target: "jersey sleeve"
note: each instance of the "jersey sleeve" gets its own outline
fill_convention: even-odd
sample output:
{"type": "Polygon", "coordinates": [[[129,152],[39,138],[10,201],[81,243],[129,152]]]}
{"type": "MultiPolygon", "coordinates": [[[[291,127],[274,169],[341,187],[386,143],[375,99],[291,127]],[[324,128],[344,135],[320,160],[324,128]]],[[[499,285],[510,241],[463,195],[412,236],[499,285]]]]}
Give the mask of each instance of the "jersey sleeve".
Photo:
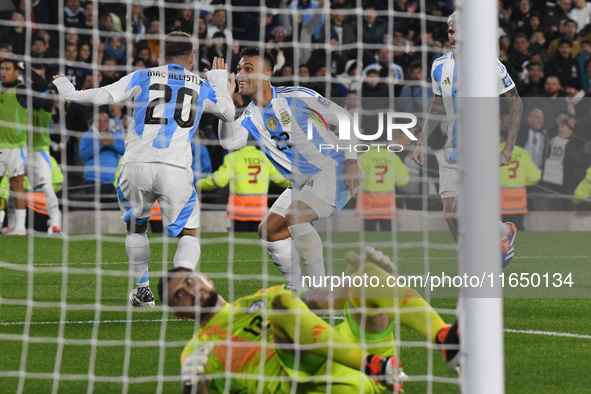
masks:
{"type": "Polygon", "coordinates": [[[441,90],[439,85],[441,76],[440,72],[438,73],[436,72],[437,68],[434,64],[431,71],[432,86],[432,90],[434,95],[442,96],[441,90]]]}
{"type": "Polygon", "coordinates": [[[217,188],[221,188],[225,187],[229,182],[233,171],[231,164],[231,160],[232,154],[227,154],[224,158],[223,164],[209,177],[203,179],[197,180],[197,186],[203,190],[212,190],[217,188]]]}
{"type": "Polygon", "coordinates": [[[235,107],[231,96],[227,89],[227,70],[212,70],[207,73],[208,81],[204,81],[204,86],[207,87],[207,95],[204,101],[203,107],[205,112],[211,113],[223,121],[228,122],[233,121],[235,116],[235,107]]]}
{"type": "Polygon", "coordinates": [[[515,87],[515,83],[514,82],[509,75],[505,66],[497,59],[497,64],[499,71],[500,75],[499,86],[499,95],[505,93],[515,87]]]}
{"type": "Polygon", "coordinates": [[[221,146],[225,149],[230,150],[237,150],[246,146],[249,132],[243,125],[248,122],[249,107],[254,104],[251,103],[245,110],[244,112],[237,120],[228,122],[220,120],[218,134],[221,146]]]}
{"type": "Polygon", "coordinates": [[[120,102],[133,97],[136,91],[135,87],[129,89],[132,79],[135,74],[135,72],[122,78],[118,81],[112,84],[100,88],[77,91],[70,81],[65,76],[54,80],[54,84],[65,100],[96,105],[106,105],[120,102]]]}

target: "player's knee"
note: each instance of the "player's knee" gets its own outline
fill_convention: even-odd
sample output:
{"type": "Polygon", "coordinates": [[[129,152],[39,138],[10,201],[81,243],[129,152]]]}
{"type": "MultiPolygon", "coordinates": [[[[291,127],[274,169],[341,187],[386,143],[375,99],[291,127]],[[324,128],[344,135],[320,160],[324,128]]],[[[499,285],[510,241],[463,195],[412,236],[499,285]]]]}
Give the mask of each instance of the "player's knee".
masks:
{"type": "Polygon", "coordinates": [[[196,237],[196,229],[183,228],[181,231],[177,236],[179,238],[181,238],[185,236],[189,236],[196,237]]]}

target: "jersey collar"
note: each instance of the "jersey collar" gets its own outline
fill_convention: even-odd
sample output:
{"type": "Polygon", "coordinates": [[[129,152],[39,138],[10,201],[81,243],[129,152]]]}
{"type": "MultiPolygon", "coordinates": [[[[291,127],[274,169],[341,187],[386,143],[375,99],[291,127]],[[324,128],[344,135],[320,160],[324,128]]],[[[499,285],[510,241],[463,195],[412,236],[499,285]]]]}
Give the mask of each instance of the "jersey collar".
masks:
{"type": "Polygon", "coordinates": [[[273,86],[271,86],[272,88],[272,98],[275,99],[277,98],[277,88],[273,86]]]}

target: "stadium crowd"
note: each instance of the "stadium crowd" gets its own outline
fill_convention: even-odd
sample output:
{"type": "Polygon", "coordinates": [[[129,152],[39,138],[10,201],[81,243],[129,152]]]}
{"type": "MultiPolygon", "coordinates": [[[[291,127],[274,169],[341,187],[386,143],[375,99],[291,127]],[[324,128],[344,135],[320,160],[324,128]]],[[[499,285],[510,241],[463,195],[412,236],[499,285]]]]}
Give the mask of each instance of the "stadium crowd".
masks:
{"type": "MultiPolygon", "coordinates": [[[[231,71],[235,73],[241,47],[261,44],[277,59],[272,82],[275,86],[306,86],[352,110],[366,107],[359,98],[379,98],[384,108],[394,104],[408,112],[422,113],[432,97],[430,67],[434,59],[450,51],[445,19],[453,10],[453,1],[425,0],[426,10],[421,10],[418,1],[394,0],[394,11],[404,13],[402,18],[388,16],[388,0],[363,0],[361,11],[356,0],[240,0],[204,0],[197,4],[180,0],[167,0],[162,10],[155,1],[136,1],[129,4],[94,1],[66,0],[63,7],[52,0],[23,1],[13,0],[15,9],[0,11],[0,60],[8,53],[31,56],[33,64],[42,65],[44,77],[50,84],[52,75],[63,72],[78,90],[108,85],[134,69],[158,65],[161,44],[165,34],[177,29],[192,34],[199,42],[196,64],[200,71],[211,68],[213,57],[225,57],[231,71]],[[423,11],[442,20],[422,22],[419,16],[423,11]],[[28,31],[24,24],[28,15],[37,26],[28,31]],[[329,9],[329,15],[318,8],[329,9]]],[[[525,105],[517,144],[525,149],[542,174],[537,189],[527,189],[531,209],[570,210],[577,206],[570,199],[591,163],[591,3],[581,0],[498,0],[499,58],[516,84],[525,105]]],[[[115,194],[113,186],[128,122],[126,107],[118,106],[95,108],[67,102],[65,107],[54,106],[50,154],[58,161],[68,165],[68,188],[72,199],[77,194],[94,194],[97,178],[102,194],[115,194]],[[95,174],[96,152],[102,170],[95,174]],[[58,129],[64,123],[67,130],[58,129]]],[[[217,117],[204,114],[199,127],[199,137],[208,150],[197,155],[193,168],[198,179],[220,168],[226,152],[217,143],[217,117]]],[[[410,159],[412,141],[401,135],[396,142],[409,147],[399,155],[411,175],[408,184],[397,189],[398,206],[413,209],[440,209],[438,197],[433,198],[425,208],[420,196],[424,187],[417,179],[421,170],[410,159]]],[[[429,144],[434,153],[444,145],[445,125],[441,132],[430,135],[429,144]]],[[[438,167],[435,154],[427,172],[436,188],[438,167]]],[[[247,98],[234,93],[234,103],[240,109],[248,104],[247,98]]],[[[503,111],[502,107],[500,122],[503,129],[503,111]]],[[[420,121],[414,132],[420,132],[420,121]]]]}

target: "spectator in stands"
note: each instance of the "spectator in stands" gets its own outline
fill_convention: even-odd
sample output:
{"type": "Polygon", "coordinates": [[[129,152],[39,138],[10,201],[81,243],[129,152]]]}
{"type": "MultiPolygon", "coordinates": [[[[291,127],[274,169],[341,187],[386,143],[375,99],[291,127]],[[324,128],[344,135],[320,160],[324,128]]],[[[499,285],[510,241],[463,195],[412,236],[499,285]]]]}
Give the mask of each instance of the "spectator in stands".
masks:
{"type": "MultiPolygon", "coordinates": [[[[383,44],[383,36],[387,33],[388,27],[388,23],[382,19],[378,18],[376,10],[374,5],[370,3],[371,4],[364,9],[363,34],[363,43],[374,44],[383,44]]],[[[372,52],[376,52],[373,49],[372,52]]]]}
{"type": "Polygon", "coordinates": [[[538,62],[529,62],[527,66],[527,73],[524,82],[520,84],[519,93],[521,97],[539,97],[543,96],[545,92],[544,87],[542,64],[538,62]]]}
{"type": "Polygon", "coordinates": [[[78,27],[81,23],[82,18],[84,17],[83,13],[84,9],[80,5],[80,0],[67,0],[64,9],[64,27],[78,27]]]}
{"type": "Polygon", "coordinates": [[[115,135],[121,135],[124,140],[126,139],[128,126],[131,119],[126,115],[127,111],[125,105],[121,104],[110,104],[109,107],[109,113],[110,117],[109,122],[109,131],[115,135]]]}
{"type": "Polygon", "coordinates": [[[136,46],[136,53],[135,57],[143,60],[144,64],[149,68],[157,66],[157,63],[152,63],[155,58],[151,52],[150,48],[146,42],[147,41],[140,41],[136,46]]]}
{"type": "Polygon", "coordinates": [[[78,55],[80,60],[86,63],[92,63],[92,50],[89,43],[84,42],[79,46],[78,51],[78,55]]]}
{"type": "MultiPolygon", "coordinates": [[[[48,56],[46,56],[47,50],[47,46],[46,41],[42,38],[37,36],[32,39],[31,56],[35,58],[44,59],[48,56]]],[[[45,75],[48,76],[53,68],[51,64],[46,63],[41,65],[45,71],[45,75]]]]}
{"type": "Polygon", "coordinates": [[[587,92],[591,92],[591,59],[585,62],[584,67],[585,72],[581,74],[582,86],[583,90],[587,92]]]}
{"type": "Polygon", "coordinates": [[[520,0],[511,15],[511,19],[515,26],[518,31],[524,29],[531,15],[532,9],[533,4],[531,0],[520,0]]]}
{"type": "Polygon", "coordinates": [[[565,100],[567,104],[567,111],[571,116],[576,117],[582,116],[584,112],[587,112],[589,108],[589,103],[582,99],[586,96],[585,92],[581,90],[582,85],[580,79],[576,78],[569,78],[565,84],[565,90],[566,96],[565,100]]]}
{"type": "Polygon", "coordinates": [[[99,113],[95,118],[91,129],[82,135],[79,146],[80,156],[85,162],[84,175],[85,184],[87,184],[86,193],[94,195],[95,191],[101,195],[109,195],[109,197],[101,197],[101,202],[116,202],[116,191],[113,184],[115,179],[115,175],[119,161],[125,150],[124,140],[122,134],[109,131],[109,116],[105,113],[99,113]],[[94,188],[97,181],[99,184],[99,189],[94,188]]]}
{"type": "Polygon", "coordinates": [[[591,4],[584,0],[574,0],[574,7],[567,13],[568,17],[576,22],[578,26],[577,32],[579,32],[585,25],[589,23],[589,21],[591,14],[591,4]]]}
{"type": "Polygon", "coordinates": [[[6,58],[5,54],[11,54],[12,52],[12,48],[9,44],[5,43],[0,43],[0,62],[6,58]]]}
{"type": "Polygon", "coordinates": [[[132,6],[132,10],[131,21],[132,32],[135,36],[135,42],[139,42],[145,39],[146,29],[148,22],[147,18],[143,15],[143,9],[142,5],[138,2],[133,2],[132,6]]]}
{"type": "Polygon", "coordinates": [[[346,61],[336,50],[338,43],[338,38],[336,33],[332,33],[330,41],[328,44],[327,49],[321,48],[312,51],[310,58],[307,62],[311,69],[318,69],[322,66],[328,66],[328,57],[330,53],[330,69],[329,71],[331,75],[335,75],[343,73],[345,70],[346,61]]]}
{"type": "Polygon", "coordinates": [[[291,43],[291,38],[286,30],[283,26],[279,25],[272,30],[272,38],[267,43],[267,48],[276,60],[276,70],[280,69],[285,63],[289,63],[293,64],[294,59],[293,50],[291,43]]]}
{"type": "Polygon", "coordinates": [[[25,15],[23,11],[19,10],[15,10],[12,14],[12,18],[11,20],[17,24],[2,33],[2,41],[12,46],[12,53],[20,55],[24,55],[25,51],[26,40],[25,23],[25,15]]]}
{"type": "Polygon", "coordinates": [[[558,48],[557,52],[551,60],[549,60],[545,67],[545,70],[548,75],[555,75],[563,86],[569,78],[579,78],[579,66],[577,61],[572,56],[572,43],[567,39],[561,39],[558,48]]]}
{"type": "Polygon", "coordinates": [[[194,175],[194,181],[195,185],[199,179],[205,178],[209,176],[213,173],[212,165],[210,155],[206,145],[200,143],[199,139],[207,140],[204,134],[200,134],[199,136],[194,136],[191,142],[191,148],[193,159],[191,167],[194,175]]]}
{"type": "Polygon", "coordinates": [[[564,97],[561,84],[556,76],[551,75],[546,78],[544,88],[546,93],[541,97],[528,100],[525,104],[528,110],[523,113],[529,113],[529,110],[536,107],[542,110],[545,120],[544,129],[548,130],[554,126],[554,120],[557,113],[561,111],[566,111],[566,101],[560,97],[564,97]]]}
{"type": "Polygon", "coordinates": [[[194,26],[195,23],[194,18],[195,13],[193,7],[189,7],[179,10],[179,14],[171,30],[177,30],[185,32],[191,35],[193,34],[194,26]]]}
{"type": "Polygon", "coordinates": [[[515,29],[515,25],[511,19],[512,9],[510,8],[505,9],[504,5],[502,0],[499,0],[497,4],[498,4],[498,14],[499,34],[502,36],[510,36],[515,29]]]}
{"type": "Polygon", "coordinates": [[[415,62],[411,64],[408,74],[410,81],[416,81],[416,84],[411,85],[407,84],[402,88],[398,102],[403,112],[413,113],[417,115],[418,119],[417,125],[421,126],[423,123],[423,114],[427,112],[431,105],[433,94],[432,89],[419,85],[423,77],[421,62],[415,62]]]}
{"type": "Polygon", "coordinates": [[[227,15],[226,11],[222,9],[219,9],[214,12],[213,18],[210,23],[207,30],[207,37],[213,38],[215,34],[219,32],[223,34],[225,38],[228,45],[232,45],[233,38],[231,28],[227,24],[227,15]]]}
{"type": "Polygon", "coordinates": [[[142,59],[138,58],[134,58],[132,62],[132,66],[136,69],[147,68],[145,63],[142,59]]]}
{"type": "MultiPolygon", "coordinates": [[[[333,4],[331,6],[331,14],[330,34],[331,38],[336,37],[337,41],[337,47],[342,47],[342,46],[356,43],[356,29],[354,25],[350,23],[345,23],[346,16],[344,10],[345,10],[345,6],[341,4],[333,4]]],[[[341,49],[336,52],[346,60],[350,57],[349,52],[353,56],[355,56],[355,49],[341,49]]],[[[326,42],[325,29],[321,29],[319,38],[319,42],[326,42]]]]}
{"type": "Polygon", "coordinates": [[[121,33],[117,32],[112,32],[108,37],[105,42],[105,53],[110,57],[116,59],[116,63],[120,65],[124,65],[127,63],[126,60],[126,42],[121,33]]]}
{"type": "MultiPolygon", "coordinates": [[[[89,74],[90,70],[89,68],[76,66],[75,63],[81,61],[78,57],[78,50],[75,44],[70,43],[66,43],[65,48],[65,53],[66,61],[64,67],[64,74],[77,89],[81,89],[84,83],[85,78],[89,74]]],[[[54,73],[58,73],[59,70],[56,68],[54,73]]],[[[56,67],[60,67],[57,64],[56,67]]]]}
{"type": "Polygon", "coordinates": [[[522,124],[517,138],[516,145],[524,147],[533,161],[537,168],[542,169],[546,155],[547,149],[548,131],[543,128],[545,115],[543,111],[538,108],[534,108],[527,114],[526,122],[522,124]]]}
{"type": "Polygon", "coordinates": [[[571,44],[571,52],[573,57],[577,55],[583,38],[576,36],[577,27],[577,23],[574,21],[569,19],[564,22],[564,33],[559,37],[551,41],[548,47],[547,52],[549,57],[553,57],[562,41],[564,39],[568,40],[571,44]]]}
{"type": "MultiPolygon", "coordinates": [[[[529,48],[530,44],[527,36],[523,33],[519,33],[515,36],[513,44],[513,48],[508,54],[508,58],[514,68],[515,68],[517,72],[521,72],[523,69],[523,63],[529,60],[530,53],[529,48]]],[[[527,2],[530,0],[522,0],[523,1],[527,2]]]]}
{"type": "MultiPolygon", "coordinates": [[[[311,33],[314,40],[318,39],[324,25],[324,18],[322,14],[314,11],[319,8],[322,8],[324,4],[324,0],[313,1],[309,0],[294,0],[286,7],[289,9],[295,9],[299,10],[297,13],[299,18],[301,15],[301,20],[297,20],[299,24],[301,22],[302,26],[307,25],[310,20],[314,18],[314,15],[318,15],[319,19],[314,25],[315,25],[311,33]]],[[[290,20],[287,24],[281,23],[285,27],[288,29],[288,34],[292,34],[288,26],[292,26],[296,23],[290,20]]],[[[282,0],[282,3],[286,3],[290,0],[282,0]]],[[[291,18],[290,14],[287,18],[291,18]]]]}
{"type": "Polygon", "coordinates": [[[545,14],[543,22],[542,27],[544,31],[550,34],[556,34],[558,31],[558,26],[561,20],[568,18],[567,14],[570,10],[572,6],[572,0],[556,0],[555,4],[551,2],[546,2],[545,8],[546,8],[545,14]]]}
{"type": "Polygon", "coordinates": [[[99,30],[100,30],[107,33],[113,31],[113,18],[110,14],[106,14],[101,16],[100,15],[99,24],[99,30]]]}
{"type": "Polygon", "coordinates": [[[59,55],[59,51],[57,49],[57,45],[54,38],[53,34],[47,30],[43,29],[39,29],[35,35],[44,39],[47,45],[47,50],[44,57],[49,58],[55,58],[57,59],[59,55]]]}
{"type": "Polygon", "coordinates": [[[211,38],[212,44],[208,49],[208,60],[211,65],[215,57],[222,58],[227,58],[227,50],[228,46],[226,38],[222,32],[218,32],[214,34],[213,38],[211,38]]]}
{"type": "Polygon", "coordinates": [[[121,77],[120,73],[117,69],[117,64],[116,59],[111,57],[106,57],[103,63],[104,68],[102,72],[103,78],[101,82],[100,86],[105,86],[118,81],[121,77]]]}
{"type": "Polygon", "coordinates": [[[80,41],[85,42],[90,42],[92,37],[92,33],[83,31],[87,29],[89,30],[94,29],[94,15],[93,17],[94,9],[93,2],[89,1],[84,5],[83,11],[80,18],[80,22],[78,26],[82,31],[80,34],[80,41]]]}
{"type": "MultiPolygon", "coordinates": [[[[150,28],[147,34],[147,43],[150,49],[151,55],[150,64],[158,64],[158,58],[160,54],[160,40],[159,36],[160,32],[160,21],[155,20],[150,23],[150,28]]],[[[200,43],[199,47],[200,51],[202,47],[206,46],[200,43]]],[[[200,23],[201,25],[201,18],[200,23]]]]}

